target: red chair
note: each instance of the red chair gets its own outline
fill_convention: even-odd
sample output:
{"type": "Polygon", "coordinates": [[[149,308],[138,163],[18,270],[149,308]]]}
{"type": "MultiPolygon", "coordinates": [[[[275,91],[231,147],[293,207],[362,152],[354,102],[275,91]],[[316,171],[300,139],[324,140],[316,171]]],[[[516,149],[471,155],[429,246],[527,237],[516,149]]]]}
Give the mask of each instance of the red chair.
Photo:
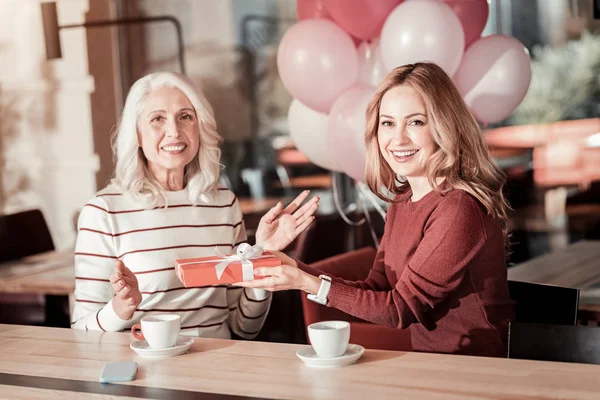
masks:
{"type": "MultiPolygon", "coordinates": [[[[351,326],[350,343],[358,344],[370,349],[408,351],[412,350],[410,330],[395,329],[376,325],[359,319],[333,308],[322,306],[307,299],[306,295],[302,295],[302,303],[305,326],[325,320],[340,320],[349,321],[351,326]]],[[[366,278],[375,258],[377,251],[373,248],[368,247],[338,255],[313,263],[313,267],[327,274],[349,280],[361,280],[366,278]]]]}

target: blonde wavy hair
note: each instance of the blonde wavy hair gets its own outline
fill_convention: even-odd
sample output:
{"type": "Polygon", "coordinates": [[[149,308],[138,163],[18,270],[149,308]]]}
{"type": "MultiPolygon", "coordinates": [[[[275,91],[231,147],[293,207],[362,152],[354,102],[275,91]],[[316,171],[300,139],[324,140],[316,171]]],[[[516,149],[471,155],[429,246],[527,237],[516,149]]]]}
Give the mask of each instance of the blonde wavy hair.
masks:
{"type": "Polygon", "coordinates": [[[154,207],[162,200],[167,205],[166,190],[152,177],[147,165],[147,160],[140,146],[138,138],[138,118],[143,108],[144,101],[151,92],[164,87],[176,88],[185,94],[192,104],[198,120],[199,150],[193,160],[185,167],[184,178],[184,185],[188,190],[190,201],[194,204],[204,200],[216,191],[221,167],[219,145],[222,139],[217,132],[213,109],[202,92],[196,88],[191,80],[182,75],[169,72],[157,72],[145,76],[136,81],[129,91],[121,117],[113,139],[113,152],[116,160],[115,175],[111,182],[136,202],[146,207],[154,207]]]}
{"type": "Polygon", "coordinates": [[[385,201],[391,202],[389,195],[397,195],[407,192],[409,188],[406,179],[395,174],[380,152],[378,140],[379,115],[382,98],[392,88],[402,85],[410,86],[420,95],[425,105],[431,128],[431,132],[437,148],[427,161],[426,172],[429,183],[434,190],[443,194],[438,184],[439,178],[445,178],[449,189],[461,189],[475,197],[485,208],[488,214],[500,220],[506,238],[510,208],[503,194],[503,188],[506,177],[494,162],[482,137],[479,125],[469,110],[451,79],[440,67],[432,63],[417,63],[402,66],[393,70],[379,86],[367,109],[366,148],[366,181],[372,192],[385,201]]]}

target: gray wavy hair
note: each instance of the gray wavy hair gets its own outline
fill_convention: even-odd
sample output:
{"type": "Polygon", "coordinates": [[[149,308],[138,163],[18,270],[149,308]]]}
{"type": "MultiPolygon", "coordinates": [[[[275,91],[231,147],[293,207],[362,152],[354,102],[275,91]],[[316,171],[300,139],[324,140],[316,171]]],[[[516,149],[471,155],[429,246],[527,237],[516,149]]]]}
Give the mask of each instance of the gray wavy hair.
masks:
{"type": "Polygon", "coordinates": [[[213,109],[200,89],[197,89],[190,79],[182,75],[170,72],[157,72],[145,76],[136,81],[129,91],[113,142],[113,152],[116,159],[115,175],[112,182],[136,202],[148,207],[155,207],[163,199],[166,205],[166,192],[149,172],[146,159],[140,146],[138,138],[138,118],[143,108],[143,104],[148,94],[158,89],[166,87],[176,88],[185,94],[190,101],[196,113],[198,121],[199,149],[193,160],[185,167],[184,184],[188,188],[190,202],[195,205],[204,200],[217,189],[221,167],[220,160],[221,152],[218,146],[222,139],[217,132],[213,109]]]}

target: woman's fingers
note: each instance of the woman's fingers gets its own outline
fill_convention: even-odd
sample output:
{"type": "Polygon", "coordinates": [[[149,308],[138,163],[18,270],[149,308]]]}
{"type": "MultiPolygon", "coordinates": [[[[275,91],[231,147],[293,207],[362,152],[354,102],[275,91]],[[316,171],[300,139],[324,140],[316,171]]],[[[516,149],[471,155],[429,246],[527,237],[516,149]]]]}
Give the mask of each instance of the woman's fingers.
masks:
{"type": "Polygon", "coordinates": [[[118,279],[112,283],[113,290],[115,293],[115,294],[128,284],[121,278],[118,279]]]}
{"type": "Polygon", "coordinates": [[[314,216],[310,216],[310,217],[301,223],[296,227],[295,234],[298,235],[304,231],[314,220],[315,218],[314,216]]]}
{"type": "Polygon", "coordinates": [[[279,202],[273,207],[261,218],[265,223],[270,224],[278,217],[281,212],[283,208],[283,203],[279,202]]]}
{"type": "Polygon", "coordinates": [[[125,300],[126,300],[131,297],[131,290],[129,285],[124,285],[117,293],[117,295],[120,299],[125,300]]]}
{"type": "Polygon", "coordinates": [[[114,285],[120,278],[121,277],[120,274],[116,273],[109,275],[109,279],[110,283],[114,285]]]}
{"type": "Polygon", "coordinates": [[[289,214],[291,214],[295,212],[306,199],[309,196],[310,192],[309,190],[305,190],[299,195],[285,208],[284,213],[289,214]]]}
{"type": "Polygon", "coordinates": [[[236,286],[274,291],[295,289],[298,285],[297,278],[297,273],[293,273],[296,269],[287,265],[283,265],[278,267],[268,267],[258,268],[254,271],[256,276],[262,276],[265,278],[259,279],[255,279],[251,281],[247,281],[234,284],[236,286]]]}
{"type": "Polygon", "coordinates": [[[302,221],[314,214],[318,208],[319,202],[319,197],[314,197],[294,213],[292,214],[298,221],[302,221]]]}
{"type": "Polygon", "coordinates": [[[283,271],[283,267],[282,266],[279,266],[275,267],[263,267],[254,269],[254,275],[257,276],[278,276],[282,275],[283,271]]]}
{"type": "Polygon", "coordinates": [[[271,291],[288,290],[292,288],[290,285],[283,282],[281,277],[274,276],[270,276],[262,279],[258,279],[251,281],[240,282],[233,285],[238,286],[249,288],[260,289],[271,291]]]}

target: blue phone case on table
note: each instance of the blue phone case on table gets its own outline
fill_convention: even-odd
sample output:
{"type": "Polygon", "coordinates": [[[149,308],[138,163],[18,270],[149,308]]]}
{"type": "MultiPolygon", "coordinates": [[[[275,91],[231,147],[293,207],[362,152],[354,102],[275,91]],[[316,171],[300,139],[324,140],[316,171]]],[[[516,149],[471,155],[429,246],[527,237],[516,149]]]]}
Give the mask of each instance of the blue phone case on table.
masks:
{"type": "Polygon", "coordinates": [[[127,361],[129,362],[124,362],[106,363],[103,368],[100,375],[100,382],[104,383],[117,382],[122,382],[134,380],[136,376],[137,372],[137,363],[133,361],[127,361]]]}

